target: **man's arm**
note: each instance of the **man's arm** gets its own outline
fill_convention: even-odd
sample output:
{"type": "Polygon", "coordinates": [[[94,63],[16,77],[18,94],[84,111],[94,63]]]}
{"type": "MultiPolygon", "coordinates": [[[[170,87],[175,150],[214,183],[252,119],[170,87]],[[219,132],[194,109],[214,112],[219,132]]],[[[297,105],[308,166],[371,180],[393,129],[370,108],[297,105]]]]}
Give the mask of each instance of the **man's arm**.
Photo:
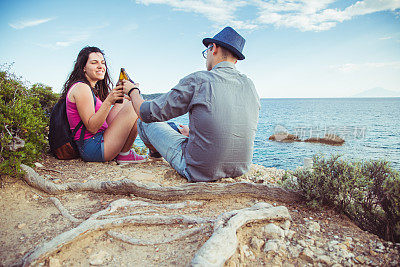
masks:
{"type": "MultiPolygon", "coordinates": [[[[142,121],[147,123],[165,121],[182,115],[188,112],[190,108],[195,89],[198,86],[195,82],[195,76],[189,75],[181,80],[178,84],[168,92],[151,101],[144,101],[139,94],[139,90],[135,89],[130,93],[130,95],[134,109],[142,121]]],[[[123,81],[124,91],[127,95],[132,88],[138,87],[138,84],[134,84],[127,81],[123,81]]]]}
{"type": "Polygon", "coordinates": [[[129,81],[125,80],[123,80],[122,83],[124,93],[130,98],[134,109],[139,118],[142,120],[142,119],[140,116],[140,108],[142,104],[144,101],[140,95],[139,89],[139,83],[133,83],[129,81]],[[130,90],[134,88],[138,88],[133,90],[130,90]]]}
{"type": "Polygon", "coordinates": [[[142,97],[140,95],[139,90],[134,89],[128,96],[132,99],[131,100],[132,104],[135,111],[139,118],[142,120],[142,118],[140,116],[140,108],[142,104],[144,101],[142,97]]]}

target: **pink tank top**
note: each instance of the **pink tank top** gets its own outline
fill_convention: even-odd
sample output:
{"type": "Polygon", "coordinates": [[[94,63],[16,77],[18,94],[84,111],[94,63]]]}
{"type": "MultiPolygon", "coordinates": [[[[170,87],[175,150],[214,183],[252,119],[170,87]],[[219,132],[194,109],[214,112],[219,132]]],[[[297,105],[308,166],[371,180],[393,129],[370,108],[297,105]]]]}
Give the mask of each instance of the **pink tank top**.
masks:
{"type": "MultiPolygon", "coordinates": [[[[76,103],[71,102],[68,97],[69,93],[69,92],[75,85],[79,83],[79,81],[71,86],[67,94],[66,99],[66,108],[67,116],[71,131],[73,131],[78,124],[81,120],[77,108],[76,103]]],[[[95,108],[95,112],[97,112],[102,104],[102,101],[98,98],[96,96],[97,100],[95,108]]],[[[101,132],[105,131],[108,127],[106,120],[97,132],[101,132]]],[[[86,130],[84,136],[84,140],[88,139],[94,136],[95,135],[86,130]]],[[[79,140],[81,132],[80,128],[75,135],[73,140],[79,140]]]]}

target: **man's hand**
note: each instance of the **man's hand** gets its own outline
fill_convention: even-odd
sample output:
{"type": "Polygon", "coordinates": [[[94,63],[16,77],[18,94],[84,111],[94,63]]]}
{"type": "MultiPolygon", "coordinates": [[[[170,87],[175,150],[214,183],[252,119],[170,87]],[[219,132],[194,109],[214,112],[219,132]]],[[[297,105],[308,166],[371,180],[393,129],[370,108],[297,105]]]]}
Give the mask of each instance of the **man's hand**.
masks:
{"type": "Polygon", "coordinates": [[[133,83],[127,80],[123,80],[122,83],[124,95],[125,94],[127,95],[130,90],[135,87],[139,88],[139,83],[133,83]]]}
{"type": "Polygon", "coordinates": [[[178,128],[181,133],[182,134],[188,137],[189,137],[189,130],[190,130],[188,126],[179,124],[180,128],[181,127],[180,129],[178,128]]]}

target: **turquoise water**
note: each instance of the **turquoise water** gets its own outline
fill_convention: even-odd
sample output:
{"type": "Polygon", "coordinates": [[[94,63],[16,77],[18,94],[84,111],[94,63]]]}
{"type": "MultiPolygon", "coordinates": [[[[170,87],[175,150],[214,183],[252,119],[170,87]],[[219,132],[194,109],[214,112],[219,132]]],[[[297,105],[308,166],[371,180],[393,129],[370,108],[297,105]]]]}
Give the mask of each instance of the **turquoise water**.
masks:
{"type": "MultiPolygon", "coordinates": [[[[261,107],[254,148],[253,163],[259,164],[269,167],[275,167],[283,169],[293,169],[302,165],[305,157],[311,157],[318,152],[327,155],[340,154],[349,159],[386,159],[392,162],[394,168],[400,171],[400,98],[334,98],[310,99],[261,99],[261,107]],[[270,142],[267,138],[279,129],[297,135],[302,139],[313,137],[323,137],[325,133],[333,133],[345,138],[345,143],[341,146],[333,146],[301,142],[289,143],[270,142]]],[[[177,123],[188,124],[188,114],[171,120],[177,123]]],[[[143,145],[139,139],[136,144],[143,145]]]]}

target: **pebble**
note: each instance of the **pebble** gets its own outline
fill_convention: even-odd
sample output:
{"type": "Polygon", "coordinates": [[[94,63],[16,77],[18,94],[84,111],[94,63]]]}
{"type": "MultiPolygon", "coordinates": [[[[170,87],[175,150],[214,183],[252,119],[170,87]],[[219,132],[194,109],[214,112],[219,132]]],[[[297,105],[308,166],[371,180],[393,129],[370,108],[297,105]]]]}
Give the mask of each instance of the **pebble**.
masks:
{"type": "Polygon", "coordinates": [[[377,243],[377,248],[381,250],[384,250],[385,249],[384,245],[380,242],[377,243]]]}
{"type": "Polygon", "coordinates": [[[345,241],[346,241],[350,243],[354,240],[350,237],[345,237],[345,241]]]}
{"type": "Polygon", "coordinates": [[[284,223],[281,224],[281,226],[284,230],[288,230],[290,228],[291,222],[289,220],[285,220],[284,223]]]}
{"type": "Polygon", "coordinates": [[[318,223],[314,221],[311,221],[306,224],[308,232],[309,231],[315,233],[315,232],[319,232],[321,228],[320,227],[319,223],[318,223]]]}
{"type": "Polygon", "coordinates": [[[261,250],[261,248],[264,244],[264,241],[254,236],[254,237],[251,238],[250,242],[250,246],[257,251],[261,250]]]}
{"type": "Polygon", "coordinates": [[[298,258],[298,257],[300,253],[300,249],[296,246],[290,246],[288,247],[288,251],[289,253],[291,258],[298,258]]]}
{"type": "Polygon", "coordinates": [[[232,178],[226,178],[222,180],[224,181],[222,182],[231,183],[235,183],[236,181],[232,178]]]}
{"type": "Polygon", "coordinates": [[[24,228],[26,225],[25,223],[21,223],[17,225],[17,228],[20,229],[24,228]]]}
{"type": "Polygon", "coordinates": [[[307,247],[307,244],[305,240],[301,239],[302,240],[298,240],[298,244],[303,247],[307,247]]]}
{"type": "Polygon", "coordinates": [[[268,239],[280,239],[284,237],[284,233],[283,229],[276,225],[272,223],[270,223],[268,224],[262,228],[263,235],[268,239]]]}
{"type": "Polygon", "coordinates": [[[354,258],[356,259],[356,260],[362,264],[363,264],[368,261],[369,261],[369,259],[363,256],[358,256],[354,258]]]}
{"type": "Polygon", "coordinates": [[[292,239],[294,234],[295,234],[295,231],[291,230],[287,230],[286,232],[285,230],[285,235],[288,239],[292,239]]]}
{"type": "Polygon", "coordinates": [[[304,260],[311,263],[312,261],[313,263],[314,254],[310,249],[306,248],[300,253],[299,257],[304,260]]]}
{"type": "Polygon", "coordinates": [[[332,264],[331,258],[329,256],[325,255],[321,255],[317,257],[316,260],[318,262],[320,262],[329,266],[330,265],[332,264]]]}
{"type": "Polygon", "coordinates": [[[325,254],[325,250],[324,250],[320,248],[315,248],[315,247],[311,250],[313,250],[314,254],[319,255],[324,255],[325,254]]]}
{"type": "Polygon", "coordinates": [[[60,259],[58,259],[51,257],[49,259],[49,265],[47,266],[52,267],[60,267],[62,266],[59,260],[60,259]]]}
{"type": "Polygon", "coordinates": [[[277,252],[278,250],[278,246],[276,242],[271,240],[270,240],[266,242],[264,246],[264,252],[277,252]]]}
{"type": "Polygon", "coordinates": [[[39,168],[43,168],[44,167],[41,163],[37,162],[35,162],[34,165],[39,168]]]}
{"type": "Polygon", "coordinates": [[[241,250],[245,257],[252,259],[255,258],[253,253],[247,245],[243,245],[241,248],[241,250]]]}
{"type": "Polygon", "coordinates": [[[89,261],[90,265],[97,266],[105,264],[111,258],[109,254],[105,251],[101,250],[96,253],[92,254],[89,258],[89,261]]]}

